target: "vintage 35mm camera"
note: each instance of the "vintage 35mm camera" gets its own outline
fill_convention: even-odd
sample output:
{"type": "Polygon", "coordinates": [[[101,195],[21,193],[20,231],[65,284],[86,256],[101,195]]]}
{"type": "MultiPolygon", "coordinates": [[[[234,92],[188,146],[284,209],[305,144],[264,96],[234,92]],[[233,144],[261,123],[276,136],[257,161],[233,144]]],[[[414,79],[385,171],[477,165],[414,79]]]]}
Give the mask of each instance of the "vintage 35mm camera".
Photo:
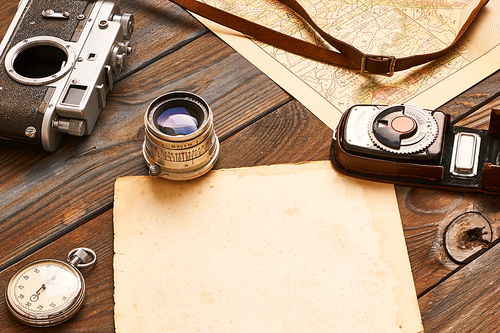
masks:
{"type": "Polygon", "coordinates": [[[381,105],[355,105],[345,112],[335,132],[331,148],[331,160],[336,168],[347,175],[377,181],[469,191],[480,191],[490,193],[500,193],[500,110],[492,110],[489,130],[480,130],[450,125],[450,118],[444,112],[423,109],[415,106],[402,104],[389,106],[381,105]]]}
{"type": "Polygon", "coordinates": [[[117,4],[106,1],[68,0],[21,0],[15,16],[0,46],[0,139],[39,145],[47,151],[53,151],[57,149],[63,134],[78,136],[90,135],[100,112],[106,106],[106,95],[113,87],[114,77],[121,72],[126,57],[132,50],[129,42],[134,26],[134,17],[129,14],[121,14],[117,4]]]}

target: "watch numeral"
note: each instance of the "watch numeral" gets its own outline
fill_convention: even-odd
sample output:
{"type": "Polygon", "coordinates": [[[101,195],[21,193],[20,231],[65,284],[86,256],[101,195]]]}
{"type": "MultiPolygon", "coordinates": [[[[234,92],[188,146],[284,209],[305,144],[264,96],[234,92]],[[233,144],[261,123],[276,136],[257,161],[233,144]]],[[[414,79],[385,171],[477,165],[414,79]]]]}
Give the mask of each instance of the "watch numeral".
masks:
{"type": "Polygon", "coordinates": [[[39,273],[41,271],[37,268],[35,268],[34,271],[35,273],[39,273]]]}
{"type": "Polygon", "coordinates": [[[30,307],[32,304],[33,303],[27,302],[24,304],[28,307],[30,307]]]}
{"type": "Polygon", "coordinates": [[[49,304],[49,306],[54,307],[56,306],[56,304],[52,302],[49,304]]]}
{"type": "Polygon", "coordinates": [[[22,294],[20,294],[19,297],[20,299],[24,299],[25,296],[22,294]]]}
{"type": "Polygon", "coordinates": [[[36,308],[41,311],[42,309],[43,311],[43,306],[41,305],[40,305],[36,308]]]}
{"type": "Polygon", "coordinates": [[[28,281],[29,277],[28,275],[24,275],[23,277],[26,281],[27,279],[28,281]]]}
{"type": "Polygon", "coordinates": [[[19,285],[18,288],[22,290],[24,289],[24,285],[19,285]]]}

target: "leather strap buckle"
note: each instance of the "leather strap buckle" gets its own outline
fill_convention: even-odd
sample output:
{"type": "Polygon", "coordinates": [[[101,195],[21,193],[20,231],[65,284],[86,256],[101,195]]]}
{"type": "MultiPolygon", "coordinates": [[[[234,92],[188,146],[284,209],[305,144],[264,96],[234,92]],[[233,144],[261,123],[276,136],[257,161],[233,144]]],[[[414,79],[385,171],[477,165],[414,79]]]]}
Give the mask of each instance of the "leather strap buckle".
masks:
{"type": "Polygon", "coordinates": [[[364,54],[362,57],[361,62],[361,66],[360,73],[363,74],[370,73],[366,70],[367,60],[370,59],[379,61],[383,61],[390,60],[389,69],[389,73],[382,74],[378,73],[372,73],[373,74],[377,74],[390,77],[391,76],[393,76],[395,69],[396,61],[396,57],[394,56],[386,56],[374,55],[364,54]]]}

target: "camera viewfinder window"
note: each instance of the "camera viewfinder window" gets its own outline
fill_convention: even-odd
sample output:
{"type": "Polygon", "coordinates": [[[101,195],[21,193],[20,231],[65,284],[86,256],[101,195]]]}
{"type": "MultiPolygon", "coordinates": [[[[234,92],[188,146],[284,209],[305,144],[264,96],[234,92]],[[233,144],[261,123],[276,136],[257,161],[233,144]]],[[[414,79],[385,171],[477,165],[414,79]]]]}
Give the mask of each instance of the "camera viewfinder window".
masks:
{"type": "Polygon", "coordinates": [[[67,104],[76,106],[80,105],[82,101],[86,91],[87,87],[85,86],[74,85],[70,85],[70,86],[66,95],[63,101],[64,104],[67,104]]]}

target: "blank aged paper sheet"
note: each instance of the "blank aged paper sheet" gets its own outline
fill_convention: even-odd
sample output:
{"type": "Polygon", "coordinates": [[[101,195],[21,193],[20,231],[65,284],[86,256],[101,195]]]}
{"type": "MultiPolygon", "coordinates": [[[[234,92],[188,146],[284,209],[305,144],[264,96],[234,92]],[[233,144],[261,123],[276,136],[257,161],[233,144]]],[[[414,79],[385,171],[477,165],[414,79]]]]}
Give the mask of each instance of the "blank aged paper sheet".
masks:
{"type": "Polygon", "coordinates": [[[147,177],[126,177],[116,181],[114,214],[115,244],[114,272],[115,276],[115,322],[117,332],[387,332],[419,332],[423,331],[397,204],[392,185],[368,182],[342,176],[333,169],[329,161],[212,171],[203,177],[189,182],[175,182],[147,177]]]}

